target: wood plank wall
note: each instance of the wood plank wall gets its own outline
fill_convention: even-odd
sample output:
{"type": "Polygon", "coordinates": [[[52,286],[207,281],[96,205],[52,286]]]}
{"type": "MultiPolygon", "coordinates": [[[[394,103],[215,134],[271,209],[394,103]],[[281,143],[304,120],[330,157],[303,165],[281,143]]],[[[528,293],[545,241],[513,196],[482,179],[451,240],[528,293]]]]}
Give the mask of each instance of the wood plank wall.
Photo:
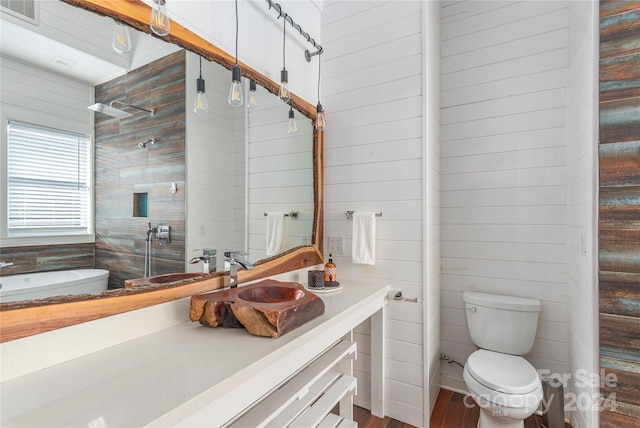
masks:
{"type": "Polygon", "coordinates": [[[606,397],[615,392],[616,408],[601,412],[601,427],[640,426],[640,266],[640,34],[640,1],[600,1],[600,75],[599,216],[599,247],[600,364],[602,369],[617,376],[616,385],[601,386],[601,391],[606,397]]]}
{"type": "Polygon", "coordinates": [[[99,113],[95,114],[96,174],[95,196],[96,218],[96,267],[110,270],[109,287],[123,287],[124,280],[143,276],[146,235],[149,220],[152,226],[169,225],[171,229],[171,243],[163,245],[156,241],[152,241],[152,275],[185,270],[185,220],[186,216],[185,191],[185,53],[181,51],[134,70],[123,76],[96,87],[95,101],[108,104],[115,99],[147,109],[155,108],[155,115],[125,107],[124,110],[134,113],[133,117],[118,119],[99,113]],[[148,217],[133,217],[133,193],[148,193],[148,217]],[[140,150],[138,143],[154,137],[158,142],[140,150]],[[174,194],[169,191],[172,181],[177,183],[179,191],[174,194]]]}
{"type": "Polygon", "coordinates": [[[1,261],[13,262],[13,265],[1,269],[0,275],[7,275],[40,272],[75,269],[94,268],[94,244],[88,243],[86,244],[52,245],[44,246],[10,247],[0,248],[1,261]]]}

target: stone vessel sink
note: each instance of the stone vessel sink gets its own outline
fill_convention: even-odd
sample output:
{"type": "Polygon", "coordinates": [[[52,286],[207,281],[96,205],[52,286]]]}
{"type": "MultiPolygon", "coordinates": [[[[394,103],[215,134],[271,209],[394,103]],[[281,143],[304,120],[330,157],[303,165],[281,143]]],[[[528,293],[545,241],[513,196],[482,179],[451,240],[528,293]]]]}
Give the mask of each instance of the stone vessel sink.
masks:
{"type": "Polygon", "coordinates": [[[278,303],[293,302],[304,297],[307,291],[295,288],[275,285],[264,285],[264,286],[252,288],[247,290],[240,291],[237,295],[238,298],[245,301],[260,303],[269,303],[267,304],[278,303]]]}
{"type": "Polygon", "coordinates": [[[189,273],[180,272],[176,273],[171,273],[158,275],[150,277],[139,278],[135,279],[125,280],[125,288],[147,287],[152,285],[177,284],[183,282],[187,283],[205,277],[204,273],[189,273]]]}
{"type": "Polygon", "coordinates": [[[210,327],[244,327],[252,334],[260,336],[273,337],[278,337],[290,331],[323,314],[325,309],[323,301],[316,295],[307,290],[300,284],[292,282],[283,282],[272,280],[266,280],[247,286],[192,296],[190,310],[190,319],[210,327]]]}

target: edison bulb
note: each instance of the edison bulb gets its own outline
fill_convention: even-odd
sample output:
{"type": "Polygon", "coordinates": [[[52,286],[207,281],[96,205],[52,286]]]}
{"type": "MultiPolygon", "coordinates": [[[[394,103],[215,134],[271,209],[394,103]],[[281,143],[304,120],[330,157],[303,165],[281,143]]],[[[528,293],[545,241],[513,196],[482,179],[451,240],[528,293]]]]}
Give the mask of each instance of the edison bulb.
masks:
{"type": "Polygon", "coordinates": [[[290,100],[290,94],[288,86],[288,72],[284,67],[281,71],[281,84],[280,86],[278,95],[281,100],[286,103],[290,100]]]}
{"type": "Polygon", "coordinates": [[[241,71],[239,65],[235,64],[232,69],[232,82],[229,93],[228,97],[228,101],[231,106],[236,107],[241,106],[243,102],[243,97],[241,83],[241,71]]]}
{"type": "Polygon", "coordinates": [[[326,125],[324,112],[321,104],[319,102],[317,105],[317,113],[315,127],[318,130],[322,130],[325,126],[326,125]]]}
{"type": "Polygon", "coordinates": [[[196,98],[194,104],[194,112],[198,114],[199,115],[203,115],[207,113],[208,111],[208,101],[206,95],[206,93],[202,92],[197,92],[196,98]]]}
{"type": "Polygon", "coordinates": [[[112,46],[114,50],[120,53],[125,53],[131,51],[132,47],[132,44],[129,31],[127,26],[121,23],[117,22],[115,27],[112,42],[112,46]]]}
{"type": "Polygon", "coordinates": [[[249,107],[255,108],[258,104],[257,97],[255,92],[250,92],[249,99],[248,104],[249,102],[249,107]]]}
{"type": "Polygon", "coordinates": [[[257,91],[257,87],[255,82],[252,79],[250,82],[249,93],[248,106],[253,108],[257,107],[258,103],[256,91],[257,91]]]}
{"type": "Polygon", "coordinates": [[[240,82],[232,82],[232,84],[229,92],[228,101],[231,106],[236,107],[241,106],[243,102],[242,88],[240,82]]]}
{"type": "Polygon", "coordinates": [[[297,127],[294,115],[294,112],[291,106],[289,113],[288,132],[290,134],[297,132],[297,127]]]}
{"type": "Polygon", "coordinates": [[[196,82],[196,97],[194,103],[194,112],[200,115],[205,115],[208,111],[208,101],[206,96],[205,85],[205,80],[200,76],[196,82]]]}
{"type": "Polygon", "coordinates": [[[279,98],[284,102],[288,102],[290,99],[290,93],[288,88],[288,84],[286,82],[282,82],[280,86],[279,93],[279,98]]]}
{"type": "Polygon", "coordinates": [[[200,115],[203,115],[208,112],[208,101],[205,93],[202,93],[198,92],[194,104],[194,112],[200,115]]]}
{"type": "Polygon", "coordinates": [[[150,21],[150,27],[152,31],[156,34],[160,36],[165,36],[169,34],[170,30],[170,20],[167,13],[165,4],[165,0],[153,0],[153,4],[150,21]]]}

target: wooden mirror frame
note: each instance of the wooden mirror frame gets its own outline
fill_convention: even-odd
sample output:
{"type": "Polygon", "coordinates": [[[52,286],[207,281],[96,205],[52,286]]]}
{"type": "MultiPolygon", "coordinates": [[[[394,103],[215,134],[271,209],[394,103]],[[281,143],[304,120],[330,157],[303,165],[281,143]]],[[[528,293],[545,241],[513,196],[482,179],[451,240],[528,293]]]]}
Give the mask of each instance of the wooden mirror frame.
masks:
{"type": "MultiPolygon", "coordinates": [[[[204,279],[176,286],[161,286],[143,289],[110,290],[94,295],[65,296],[39,301],[27,301],[2,304],[0,312],[0,342],[4,342],[162,303],[222,288],[229,273],[211,274],[204,279]]],[[[313,266],[323,263],[323,133],[314,128],[313,135],[314,205],[312,245],[295,248],[283,254],[257,262],[253,270],[243,270],[238,273],[238,282],[242,283],[313,266]]],[[[71,5],[115,19],[141,31],[153,35],[148,24],[151,8],[138,0],[61,0],[71,5]]],[[[216,62],[230,70],[235,63],[235,58],[172,20],[170,34],[162,39],[193,52],[210,61],[216,62]]],[[[239,61],[243,77],[252,79],[273,94],[277,94],[280,85],[239,61]]],[[[290,104],[315,124],[316,107],[292,93],[290,104]]]]}

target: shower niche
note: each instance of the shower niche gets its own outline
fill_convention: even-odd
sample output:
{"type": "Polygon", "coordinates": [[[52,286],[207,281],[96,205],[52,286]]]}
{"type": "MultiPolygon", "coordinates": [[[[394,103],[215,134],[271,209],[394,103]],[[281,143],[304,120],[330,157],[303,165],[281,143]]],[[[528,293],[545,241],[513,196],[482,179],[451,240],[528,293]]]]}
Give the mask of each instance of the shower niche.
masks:
{"type": "Polygon", "coordinates": [[[148,193],[133,193],[133,217],[140,217],[144,218],[148,217],[148,193]]]}

